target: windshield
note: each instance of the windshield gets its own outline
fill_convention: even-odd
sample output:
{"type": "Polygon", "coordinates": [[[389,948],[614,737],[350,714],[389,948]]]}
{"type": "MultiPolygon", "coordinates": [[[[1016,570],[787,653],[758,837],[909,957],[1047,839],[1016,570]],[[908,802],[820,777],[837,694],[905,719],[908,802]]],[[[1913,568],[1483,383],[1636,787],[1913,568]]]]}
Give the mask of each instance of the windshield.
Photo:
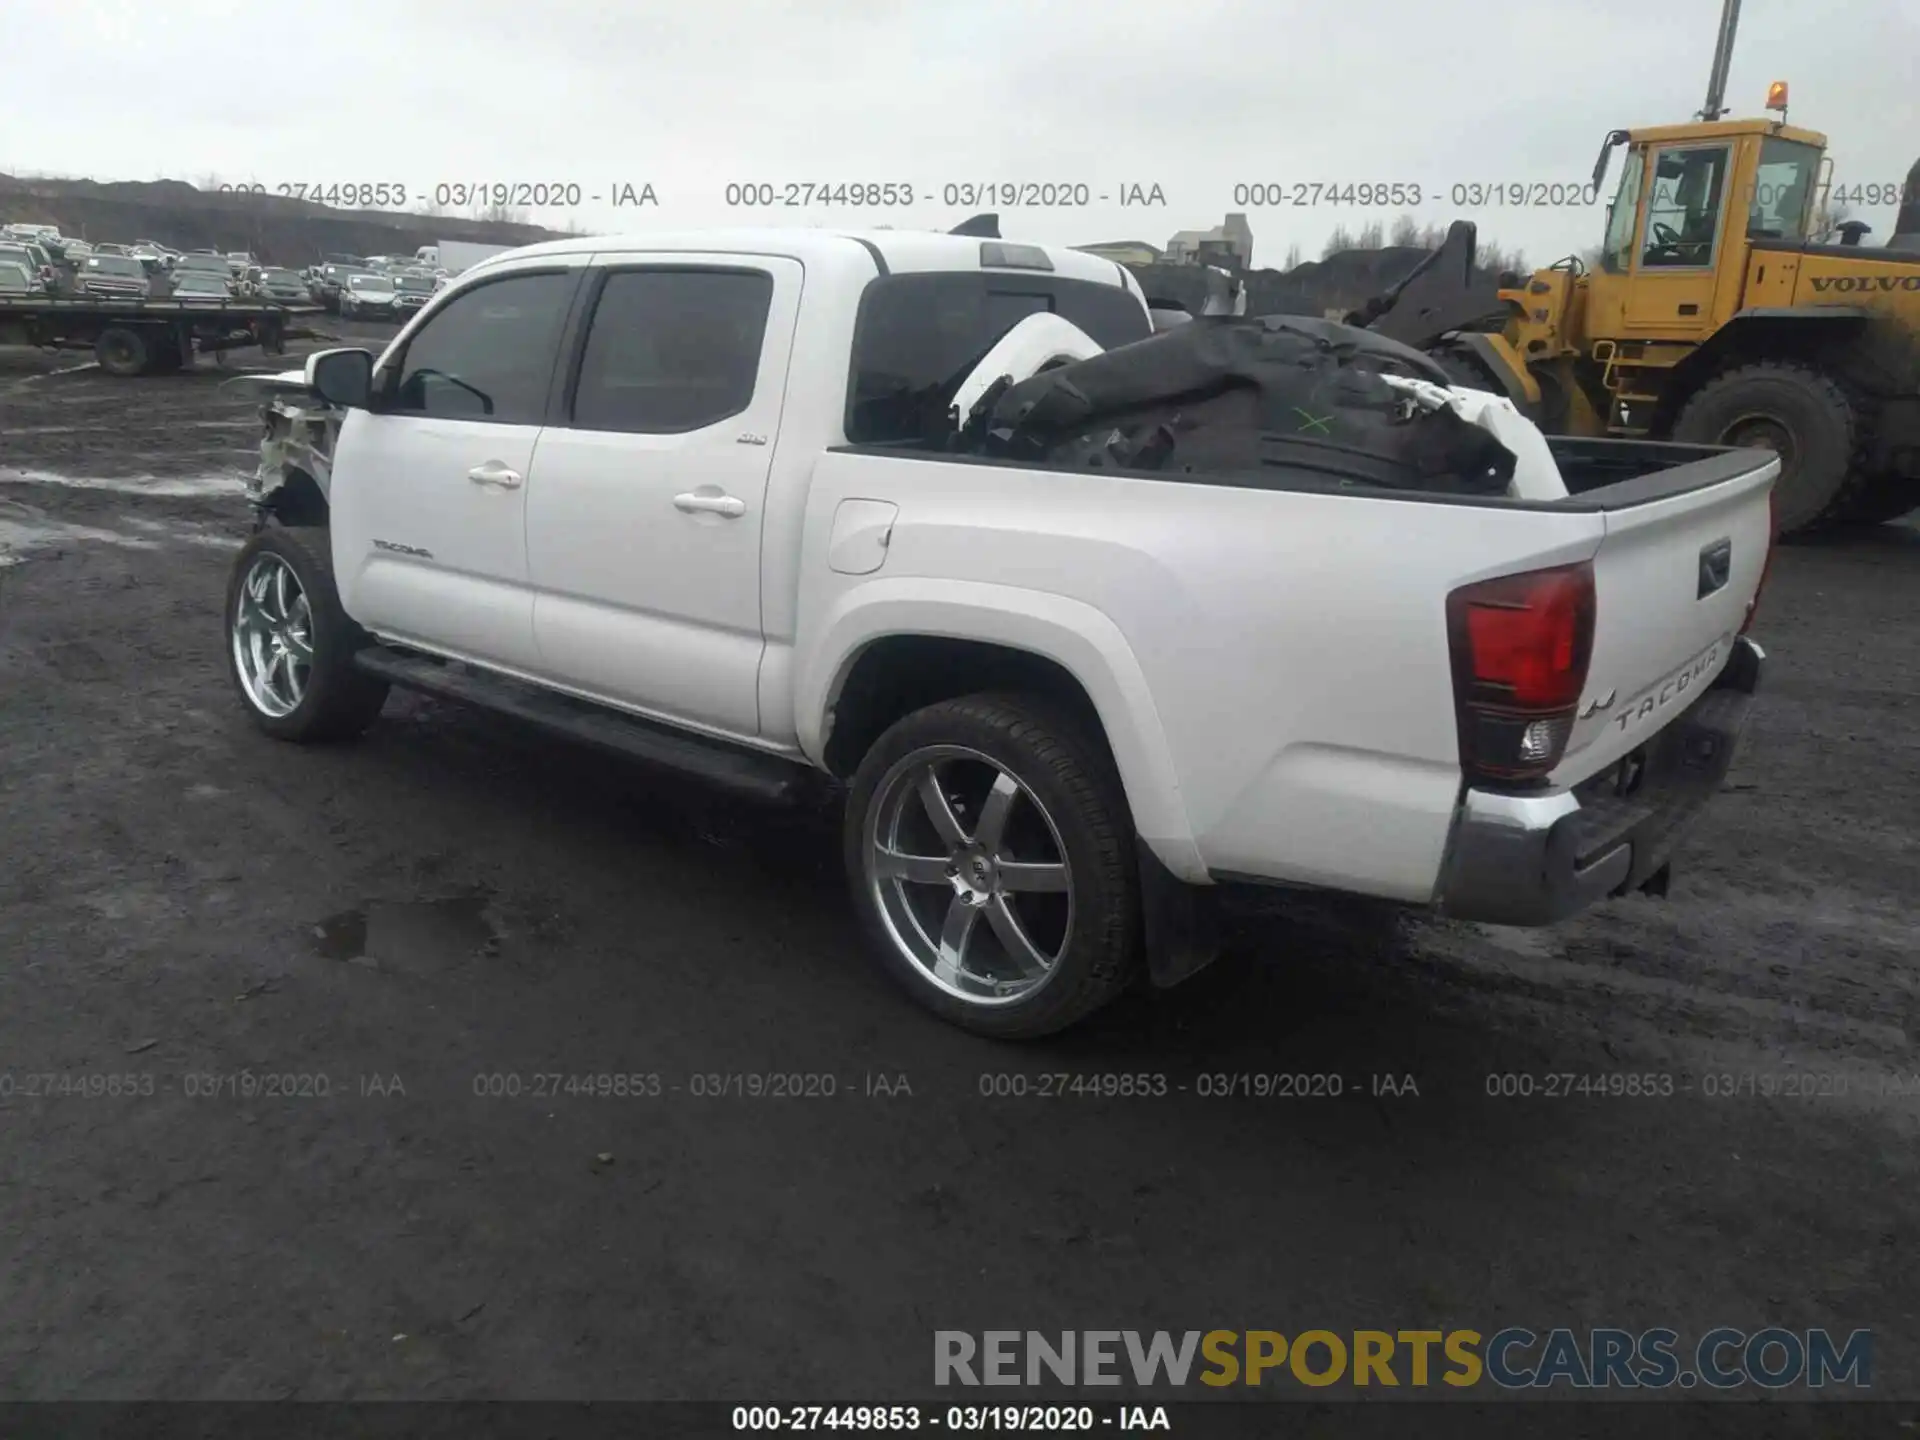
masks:
{"type": "Polygon", "coordinates": [[[289,270],[281,269],[271,269],[264,272],[263,279],[264,283],[291,285],[300,285],[304,283],[299,275],[289,270]]]}
{"type": "Polygon", "coordinates": [[[1763,141],[1749,208],[1748,238],[1800,241],[1806,238],[1808,203],[1820,165],[1821,152],[1813,146],[1770,136],[1763,141]]]}
{"type": "Polygon", "coordinates": [[[423,293],[430,292],[434,287],[434,283],[431,277],[408,275],[397,277],[396,282],[397,287],[404,290],[423,293]]]}
{"type": "Polygon", "coordinates": [[[24,266],[14,261],[0,261],[0,286],[15,288],[26,288],[31,282],[31,272],[24,266]]]}
{"type": "Polygon", "coordinates": [[[226,262],[217,257],[194,255],[182,256],[176,263],[176,269],[182,272],[196,271],[212,274],[226,274],[229,268],[226,262]]]}
{"type": "Polygon", "coordinates": [[[144,278],[144,269],[137,261],[113,255],[100,256],[96,255],[89,262],[89,269],[100,274],[144,278]]]}
{"type": "Polygon", "coordinates": [[[192,273],[181,277],[176,286],[177,291],[199,293],[226,293],[228,288],[226,283],[217,276],[203,273],[192,273]]]}
{"type": "Polygon", "coordinates": [[[388,291],[395,287],[384,277],[369,275],[357,275],[350,278],[349,283],[352,289],[361,290],[388,291]]]}

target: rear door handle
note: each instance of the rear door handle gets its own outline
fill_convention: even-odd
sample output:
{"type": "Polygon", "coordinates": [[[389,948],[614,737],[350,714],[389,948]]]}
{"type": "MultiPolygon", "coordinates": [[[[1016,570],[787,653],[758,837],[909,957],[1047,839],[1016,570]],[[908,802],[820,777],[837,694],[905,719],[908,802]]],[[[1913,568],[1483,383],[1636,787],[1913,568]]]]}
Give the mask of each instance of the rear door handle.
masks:
{"type": "Polygon", "coordinates": [[[523,482],[523,476],[503,463],[496,461],[488,461],[468,471],[468,479],[476,484],[491,485],[506,489],[518,488],[523,482]]]}
{"type": "Polygon", "coordinates": [[[674,507],[686,513],[709,513],[731,518],[738,518],[745,514],[746,508],[745,502],[729,495],[694,492],[684,492],[674,497],[674,507]]]}

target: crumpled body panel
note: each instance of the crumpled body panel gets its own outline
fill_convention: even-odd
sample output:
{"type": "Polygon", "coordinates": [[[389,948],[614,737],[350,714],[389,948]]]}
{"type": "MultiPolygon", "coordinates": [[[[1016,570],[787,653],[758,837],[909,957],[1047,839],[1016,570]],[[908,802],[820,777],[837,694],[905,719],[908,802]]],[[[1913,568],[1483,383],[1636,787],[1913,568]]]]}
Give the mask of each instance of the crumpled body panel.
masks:
{"type": "Polygon", "coordinates": [[[1450,379],[1431,358],[1415,349],[1355,327],[1310,317],[1271,316],[1254,318],[1203,318],[1151,337],[987,392],[962,431],[962,447],[1038,464],[1229,473],[1256,485],[1260,475],[1445,493],[1506,494],[1513,482],[1516,454],[1453,405],[1431,405],[1387,377],[1402,377],[1445,389],[1450,379]]]}

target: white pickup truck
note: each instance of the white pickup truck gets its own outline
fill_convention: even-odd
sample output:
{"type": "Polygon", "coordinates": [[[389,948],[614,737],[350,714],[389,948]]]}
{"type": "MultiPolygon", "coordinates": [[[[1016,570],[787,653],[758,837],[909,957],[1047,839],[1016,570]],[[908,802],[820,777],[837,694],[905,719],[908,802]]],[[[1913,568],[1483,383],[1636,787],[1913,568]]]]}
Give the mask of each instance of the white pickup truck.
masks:
{"type": "Polygon", "coordinates": [[[1596,440],[1552,442],[1569,495],[1543,500],[1336,484],[1323,474],[1146,473],[1047,466],[941,452],[927,441],[983,356],[1023,317],[1050,311],[1110,350],[1150,336],[1148,307],[1128,271],[1085,253],[951,235],[804,230],[562,240],[485,261],[436,298],[385,348],[315,354],[300,381],[343,418],[327,464],[290,468],[256,497],[260,526],[236,561],[227,603],[228,657],[240,699],[266,733],[292,742],[346,738],[373,723],[392,684],[457,698],[772,800],[826,794],[844,800],[844,849],[854,900],[885,964],[917,999],[957,1024],[994,1037],[1035,1037],[1074,1023],[1137,977],[1171,985],[1210,959],[1221,887],[1250,881],[1356,892],[1494,924],[1547,925],[1609,895],[1665,888],[1675,841],[1724,777],[1763,659],[1746,635],[1772,549],[1771,454],[1596,440]]]}

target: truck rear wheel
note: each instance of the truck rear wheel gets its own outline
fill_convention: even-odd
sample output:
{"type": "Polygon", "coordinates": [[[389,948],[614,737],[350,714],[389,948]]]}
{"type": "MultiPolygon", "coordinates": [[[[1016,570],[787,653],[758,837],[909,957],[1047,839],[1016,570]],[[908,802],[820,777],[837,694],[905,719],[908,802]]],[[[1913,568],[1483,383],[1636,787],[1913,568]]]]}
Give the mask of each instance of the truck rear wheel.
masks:
{"type": "Polygon", "coordinates": [[[967,1030],[1004,1040],[1034,1038],[1061,1030],[1092,1013],[1120,993],[1138,970],[1143,952],[1139,884],[1128,805],[1106,748],[1080,722],[1032,696],[983,694],[937,703],[898,720],[871,748],[854,776],[845,819],[844,856],[861,920],[890,972],[924,1007],[967,1030]]]}
{"type": "Polygon", "coordinates": [[[1797,534],[1833,517],[1845,497],[1856,458],[1858,420],[1846,392],[1833,380],[1810,367],[1790,362],[1762,362],[1732,369],[1702,387],[1683,407],[1673,429],[1674,440],[1771,449],[1780,455],[1782,471],[1776,485],[1776,508],[1781,535],[1797,534]]]}
{"type": "Polygon", "coordinates": [[[102,330],[94,345],[96,360],[104,372],[119,377],[129,377],[139,375],[148,369],[152,357],[147,338],[136,329],[116,326],[102,330]]]}
{"type": "Polygon", "coordinates": [[[364,732],[378,716],[390,687],[355,668],[353,656],[369,639],[342,609],[331,571],[329,532],[322,526],[269,526],[257,534],[236,557],[226,599],[227,659],[230,677],[256,726],[275,738],[304,743],[352,738],[364,732]]]}

